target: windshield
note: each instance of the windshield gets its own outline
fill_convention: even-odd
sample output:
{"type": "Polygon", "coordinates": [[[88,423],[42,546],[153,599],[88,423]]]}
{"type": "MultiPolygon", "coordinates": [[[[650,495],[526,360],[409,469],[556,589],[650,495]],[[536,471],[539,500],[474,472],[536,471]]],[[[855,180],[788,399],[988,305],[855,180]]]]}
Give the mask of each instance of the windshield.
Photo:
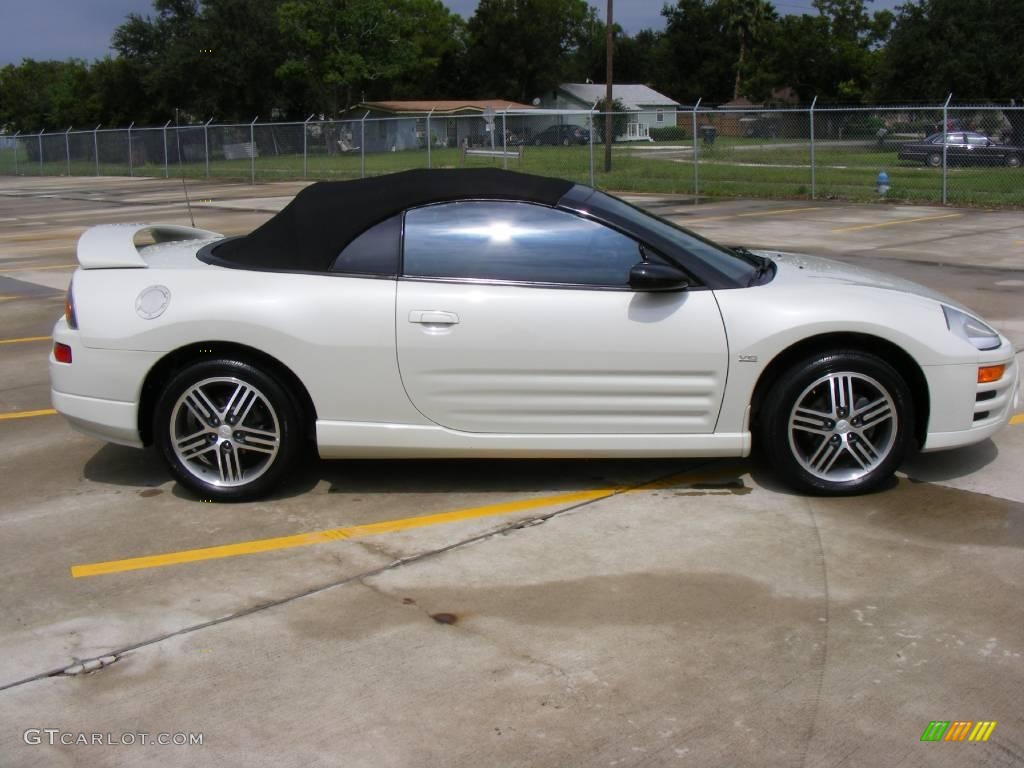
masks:
{"type": "Polygon", "coordinates": [[[696,258],[739,285],[747,285],[761,265],[761,260],[752,254],[741,250],[733,250],[717,244],[665,219],[634,206],[624,201],[601,192],[596,191],[586,200],[585,207],[598,215],[605,216],[613,223],[617,220],[626,225],[634,225],[650,231],[696,258]]]}

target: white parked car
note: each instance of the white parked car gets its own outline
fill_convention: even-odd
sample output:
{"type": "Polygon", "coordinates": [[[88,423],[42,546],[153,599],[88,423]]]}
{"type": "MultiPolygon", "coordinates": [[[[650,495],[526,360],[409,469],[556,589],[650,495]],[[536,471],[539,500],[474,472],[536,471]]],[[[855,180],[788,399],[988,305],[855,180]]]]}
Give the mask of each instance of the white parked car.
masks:
{"type": "Polygon", "coordinates": [[[54,407],[83,432],[129,446],[157,445],[176,479],[206,500],[242,500],[265,494],[281,481],[304,446],[312,440],[323,457],[746,457],[757,439],[781,478],[800,491],[829,494],[857,493],[879,486],[911,449],[938,450],[983,441],[1009,421],[1019,377],[1011,344],[972,312],[913,283],[814,257],[722,247],[606,194],[571,182],[488,169],[410,172],[356,181],[313,184],[261,228],[239,239],[173,224],[97,226],[83,234],[65,315],[56,324],[50,366],[54,407]]]}

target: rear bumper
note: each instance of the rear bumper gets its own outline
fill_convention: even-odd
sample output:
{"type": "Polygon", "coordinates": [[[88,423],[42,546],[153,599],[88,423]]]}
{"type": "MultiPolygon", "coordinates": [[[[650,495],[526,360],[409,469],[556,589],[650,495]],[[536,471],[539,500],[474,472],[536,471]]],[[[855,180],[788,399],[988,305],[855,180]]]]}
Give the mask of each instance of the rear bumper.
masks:
{"type": "Polygon", "coordinates": [[[135,447],[144,446],[139,432],[138,412],[143,382],[148,372],[160,357],[159,353],[146,351],[98,349],[85,346],[78,331],[68,328],[63,316],[54,327],[53,340],[71,347],[72,360],[70,364],[57,362],[51,350],[49,362],[52,406],[79,431],[102,440],[135,447]]]}
{"type": "Polygon", "coordinates": [[[143,447],[138,428],[138,404],[134,402],[123,402],[65,393],[51,389],[51,398],[54,408],[67,419],[71,426],[82,433],[102,440],[132,447],[143,447]]]}

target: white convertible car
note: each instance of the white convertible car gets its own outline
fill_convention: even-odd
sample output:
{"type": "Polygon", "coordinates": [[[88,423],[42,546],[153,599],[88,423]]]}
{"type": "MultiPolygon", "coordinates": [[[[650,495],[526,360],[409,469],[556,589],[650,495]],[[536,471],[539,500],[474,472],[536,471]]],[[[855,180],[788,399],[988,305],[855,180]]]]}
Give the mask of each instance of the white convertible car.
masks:
{"type": "Polygon", "coordinates": [[[780,477],[802,492],[843,494],[867,491],[889,477],[910,449],[939,450],[983,441],[1007,423],[1019,393],[1011,342],[955,302],[903,280],[813,257],[722,247],[595,189],[561,180],[482,169],[409,172],[362,180],[313,184],[258,230],[237,239],[175,225],[100,225],[82,235],[65,314],[56,324],[50,365],[53,406],[81,431],[128,446],[157,445],[175,478],[206,500],[257,498],[279,483],[310,440],[324,457],[746,457],[757,439],[780,477]]]}

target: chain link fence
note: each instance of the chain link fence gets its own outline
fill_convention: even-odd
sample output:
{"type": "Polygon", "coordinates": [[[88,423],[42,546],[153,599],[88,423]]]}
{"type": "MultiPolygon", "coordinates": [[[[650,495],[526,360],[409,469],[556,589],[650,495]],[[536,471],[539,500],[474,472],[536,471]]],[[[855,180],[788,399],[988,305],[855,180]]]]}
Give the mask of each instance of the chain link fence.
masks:
{"type": "Polygon", "coordinates": [[[1024,206],[1024,106],[942,105],[901,107],[707,108],[698,104],[677,110],[673,120],[638,112],[612,113],[614,144],[611,171],[604,171],[604,112],[558,110],[500,111],[492,116],[424,114],[394,117],[365,114],[348,119],[279,123],[213,124],[80,130],[0,136],[0,174],[51,176],[153,176],[248,180],[252,183],[288,179],[348,179],[418,168],[499,167],[565,178],[616,191],[685,194],[694,198],[743,197],[869,200],[884,198],[910,202],[1008,206],[1024,206]]]}

